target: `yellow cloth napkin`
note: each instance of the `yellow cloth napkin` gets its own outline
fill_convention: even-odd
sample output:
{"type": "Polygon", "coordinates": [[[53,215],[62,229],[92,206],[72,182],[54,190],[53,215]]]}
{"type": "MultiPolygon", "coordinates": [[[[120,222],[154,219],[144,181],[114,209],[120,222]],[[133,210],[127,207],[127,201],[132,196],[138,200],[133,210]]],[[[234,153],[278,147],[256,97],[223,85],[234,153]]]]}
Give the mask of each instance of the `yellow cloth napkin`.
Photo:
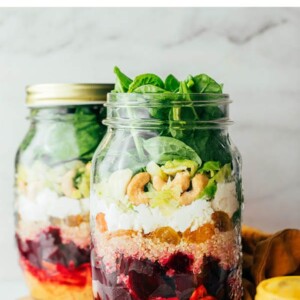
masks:
{"type": "Polygon", "coordinates": [[[273,234],[265,233],[256,229],[245,226],[243,226],[242,231],[243,259],[243,276],[244,296],[244,300],[252,300],[254,299],[256,287],[258,283],[265,279],[278,276],[293,275],[300,275],[300,230],[294,229],[286,229],[273,234]]]}

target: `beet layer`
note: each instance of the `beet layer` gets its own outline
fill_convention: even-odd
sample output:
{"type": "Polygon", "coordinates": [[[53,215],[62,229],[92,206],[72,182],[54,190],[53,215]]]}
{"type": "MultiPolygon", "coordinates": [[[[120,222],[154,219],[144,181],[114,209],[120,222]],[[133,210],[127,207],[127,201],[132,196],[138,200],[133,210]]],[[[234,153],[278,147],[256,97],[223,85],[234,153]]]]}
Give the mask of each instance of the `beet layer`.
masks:
{"type": "Polygon", "coordinates": [[[79,247],[73,242],[63,243],[61,237],[59,228],[49,227],[48,229],[43,231],[33,240],[28,239],[24,240],[17,235],[16,238],[19,251],[21,264],[24,269],[32,275],[41,281],[53,282],[70,285],[85,286],[90,273],[90,248],[83,249],[79,247]]]}

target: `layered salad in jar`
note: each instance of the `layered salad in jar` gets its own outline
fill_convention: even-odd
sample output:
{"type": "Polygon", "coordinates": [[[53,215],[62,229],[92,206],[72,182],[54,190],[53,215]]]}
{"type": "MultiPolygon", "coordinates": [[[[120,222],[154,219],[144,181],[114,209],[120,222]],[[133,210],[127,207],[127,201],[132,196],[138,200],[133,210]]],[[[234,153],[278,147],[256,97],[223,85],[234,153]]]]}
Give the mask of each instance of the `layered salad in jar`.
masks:
{"type": "MultiPolygon", "coordinates": [[[[151,131],[139,131],[131,128],[130,135],[134,150],[126,147],[126,141],[121,144],[119,156],[127,158],[123,168],[115,167],[123,164],[114,153],[115,147],[113,140],[107,150],[102,144],[106,156],[97,158],[96,152],[93,174],[94,180],[92,185],[91,212],[93,233],[92,268],[94,299],[101,300],[125,299],[144,300],[160,300],[167,299],[194,300],[241,299],[242,293],[241,287],[240,244],[240,216],[242,199],[238,157],[234,157],[234,150],[224,141],[228,138],[221,132],[216,133],[207,129],[192,130],[194,135],[190,136],[179,127],[167,129],[151,131]]],[[[117,80],[115,92],[140,93],[190,93],[198,91],[202,85],[206,86],[204,93],[221,93],[223,88],[207,75],[189,76],[186,81],[180,82],[173,76],[170,84],[170,76],[163,82],[158,76],[151,74],[143,74],[131,80],[116,67],[117,80]]],[[[223,112],[208,108],[204,117],[214,117],[217,113],[224,122],[223,112]]],[[[150,105],[150,116],[160,119],[162,112],[150,105]]],[[[173,115],[183,113],[179,105],[170,109],[173,115]]],[[[134,112],[129,112],[129,117],[134,118],[134,112]]],[[[139,107],[139,117],[143,115],[139,107]]]]}
{"type": "Polygon", "coordinates": [[[19,150],[16,162],[16,199],[15,203],[16,225],[16,236],[20,259],[20,263],[32,296],[36,299],[86,300],[92,298],[91,287],[90,246],[89,206],[91,157],[105,131],[98,120],[99,108],[88,108],[84,107],[70,108],[50,108],[36,109],[31,112],[37,125],[31,128],[19,150]],[[59,121],[56,119],[61,115],[59,121]]]}

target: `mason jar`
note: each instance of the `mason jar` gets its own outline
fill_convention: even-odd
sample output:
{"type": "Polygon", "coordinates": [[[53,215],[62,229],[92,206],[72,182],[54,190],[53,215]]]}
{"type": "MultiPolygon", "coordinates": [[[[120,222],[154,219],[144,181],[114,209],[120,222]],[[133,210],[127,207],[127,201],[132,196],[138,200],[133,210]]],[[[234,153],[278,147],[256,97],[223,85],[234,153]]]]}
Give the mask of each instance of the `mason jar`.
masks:
{"type": "Polygon", "coordinates": [[[231,122],[228,114],[229,94],[124,94],[110,93],[107,102],[108,115],[104,123],[108,126],[108,130],[93,159],[91,188],[92,274],[94,299],[108,300],[121,299],[147,300],[154,299],[206,300],[221,299],[241,299],[241,240],[240,236],[241,214],[243,203],[241,180],[241,159],[238,151],[229,138],[227,127],[231,122]]]}
{"type": "Polygon", "coordinates": [[[90,255],[89,197],[91,157],[105,133],[106,129],[101,122],[107,112],[103,105],[106,98],[106,93],[111,90],[113,86],[108,84],[42,84],[27,87],[27,105],[29,109],[30,127],[18,150],[16,157],[15,192],[15,205],[16,237],[21,265],[32,297],[39,300],[54,299],[82,299],[86,300],[92,297],[91,286],[90,255]]]}

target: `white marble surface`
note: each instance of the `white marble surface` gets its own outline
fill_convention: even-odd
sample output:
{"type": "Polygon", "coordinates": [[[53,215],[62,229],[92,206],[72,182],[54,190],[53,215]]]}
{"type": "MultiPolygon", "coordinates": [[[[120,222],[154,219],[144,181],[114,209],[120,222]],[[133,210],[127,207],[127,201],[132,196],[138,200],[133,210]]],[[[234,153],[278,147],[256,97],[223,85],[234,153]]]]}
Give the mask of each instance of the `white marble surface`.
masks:
{"type": "Polygon", "coordinates": [[[1,144],[0,151],[0,186],[1,190],[0,227],[0,280],[18,280],[21,276],[18,268],[13,236],[12,186],[14,157],[16,149],[27,129],[24,86],[28,84],[47,82],[108,82],[114,79],[112,68],[117,65],[130,74],[148,71],[165,75],[171,72],[183,77],[187,74],[206,72],[224,84],[226,92],[230,93],[234,101],[231,108],[231,115],[236,124],[230,129],[232,137],[242,154],[244,163],[245,223],[270,231],[274,231],[286,227],[300,227],[300,117],[300,9],[202,9],[102,9],[2,9],[0,11],[0,118],[1,122],[0,131],[1,144]]]}

